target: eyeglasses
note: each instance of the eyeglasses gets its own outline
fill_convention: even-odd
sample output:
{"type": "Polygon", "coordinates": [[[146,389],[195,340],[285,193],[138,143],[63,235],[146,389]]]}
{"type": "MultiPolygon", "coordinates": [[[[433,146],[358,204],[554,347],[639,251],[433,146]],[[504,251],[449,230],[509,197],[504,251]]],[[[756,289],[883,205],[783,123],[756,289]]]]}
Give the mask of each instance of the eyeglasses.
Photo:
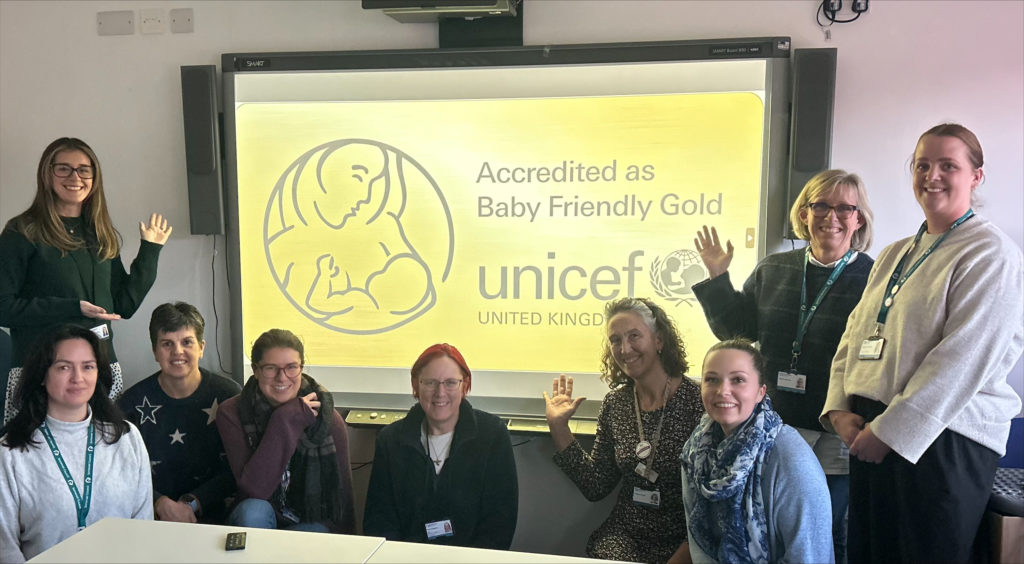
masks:
{"type": "Polygon", "coordinates": [[[458,388],[463,381],[462,379],[448,379],[443,381],[433,380],[420,380],[419,383],[422,388],[431,391],[436,390],[438,386],[443,385],[444,389],[448,391],[453,391],[458,388]]]}
{"type": "Polygon", "coordinates": [[[56,163],[50,166],[55,177],[64,178],[69,177],[73,172],[78,174],[79,178],[84,179],[92,179],[94,174],[94,167],[87,165],[83,165],[76,168],[64,163],[56,163]]]}
{"type": "Polygon", "coordinates": [[[265,378],[275,378],[279,372],[284,372],[285,375],[290,378],[295,378],[301,373],[302,365],[293,363],[285,366],[279,366],[272,364],[265,364],[258,366],[258,370],[261,376],[265,378]]]}
{"type": "Polygon", "coordinates": [[[838,218],[845,219],[855,212],[859,209],[857,205],[841,204],[836,206],[832,206],[823,202],[811,202],[806,205],[812,212],[815,217],[822,218],[826,217],[831,209],[838,218]]]}

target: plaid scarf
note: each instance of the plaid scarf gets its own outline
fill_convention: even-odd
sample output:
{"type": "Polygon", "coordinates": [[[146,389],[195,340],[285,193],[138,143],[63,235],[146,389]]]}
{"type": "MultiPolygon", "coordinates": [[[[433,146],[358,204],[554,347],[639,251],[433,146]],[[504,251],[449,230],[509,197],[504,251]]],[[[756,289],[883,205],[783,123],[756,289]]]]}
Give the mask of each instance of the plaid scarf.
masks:
{"type": "Polygon", "coordinates": [[[719,562],[740,563],[767,563],[771,558],[768,542],[767,527],[761,487],[761,471],[766,457],[774,446],[775,438],[782,426],[781,418],[772,408],[770,398],[766,395],[746,422],[726,438],[717,422],[705,414],[683,447],[680,457],[684,474],[697,491],[692,513],[687,516],[692,535],[691,542],[696,542],[703,551],[719,562]],[[719,539],[715,530],[722,532],[719,539]]]}
{"type": "MultiPolygon", "coordinates": [[[[318,522],[336,524],[341,523],[341,505],[339,493],[340,476],[333,437],[331,433],[334,409],[332,394],[306,374],[302,374],[299,398],[315,391],[321,404],[315,421],[305,429],[289,462],[288,468],[291,477],[289,483],[279,485],[269,500],[279,514],[287,515],[282,509],[292,509],[301,522],[318,522]]],[[[239,417],[250,449],[254,451],[259,445],[275,407],[271,405],[259,388],[257,378],[253,375],[245,385],[239,399],[239,417]]]]}

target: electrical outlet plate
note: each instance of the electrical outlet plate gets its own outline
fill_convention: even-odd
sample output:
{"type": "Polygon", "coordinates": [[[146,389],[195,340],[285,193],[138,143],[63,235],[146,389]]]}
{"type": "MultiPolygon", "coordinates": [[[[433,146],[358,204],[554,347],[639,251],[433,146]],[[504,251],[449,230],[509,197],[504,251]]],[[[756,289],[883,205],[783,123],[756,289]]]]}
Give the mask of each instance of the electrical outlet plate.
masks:
{"type": "Polygon", "coordinates": [[[97,31],[99,36],[127,35],[131,35],[135,33],[134,11],[128,10],[121,11],[109,11],[97,13],[97,31]]]}
{"type": "Polygon", "coordinates": [[[178,8],[169,11],[170,27],[171,33],[191,33],[194,31],[193,8],[178,8]]]}
{"type": "Polygon", "coordinates": [[[141,9],[139,18],[140,26],[140,32],[143,34],[159,34],[164,32],[164,11],[160,8],[149,8],[145,9],[141,9]]]}

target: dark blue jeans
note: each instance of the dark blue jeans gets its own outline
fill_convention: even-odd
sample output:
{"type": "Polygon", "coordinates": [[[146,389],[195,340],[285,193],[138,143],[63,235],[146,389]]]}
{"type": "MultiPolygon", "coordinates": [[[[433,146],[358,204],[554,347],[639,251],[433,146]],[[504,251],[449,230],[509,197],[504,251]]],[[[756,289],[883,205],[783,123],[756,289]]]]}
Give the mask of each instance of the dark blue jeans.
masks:
{"type": "Polygon", "coordinates": [[[847,514],[850,498],[849,494],[850,476],[846,475],[826,475],[826,478],[831,500],[832,516],[832,528],[835,557],[836,564],[846,564],[847,532],[847,514]]]}
{"type": "MultiPolygon", "coordinates": [[[[239,503],[232,511],[227,520],[226,524],[230,526],[270,529],[278,529],[276,514],[271,504],[265,500],[249,498],[239,503]]],[[[325,533],[329,531],[328,527],[321,523],[303,522],[283,528],[288,530],[325,533]]]]}

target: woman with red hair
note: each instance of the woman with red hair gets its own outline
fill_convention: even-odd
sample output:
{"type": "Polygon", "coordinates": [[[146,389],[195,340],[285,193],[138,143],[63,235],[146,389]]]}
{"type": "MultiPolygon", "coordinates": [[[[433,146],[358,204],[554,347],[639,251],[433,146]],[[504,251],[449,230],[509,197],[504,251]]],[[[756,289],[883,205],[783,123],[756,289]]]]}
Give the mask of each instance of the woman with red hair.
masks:
{"type": "Polygon", "coordinates": [[[473,408],[466,398],[472,385],[472,374],[462,354],[451,344],[437,344],[425,349],[411,369],[412,392],[418,403],[412,406],[406,417],[387,426],[378,434],[364,517],[364,533],[393,540],[499,549],[509,549],[515,530],[518,511],[518,489],[515,462],[508,430],[501,418],[473,408]]]}

